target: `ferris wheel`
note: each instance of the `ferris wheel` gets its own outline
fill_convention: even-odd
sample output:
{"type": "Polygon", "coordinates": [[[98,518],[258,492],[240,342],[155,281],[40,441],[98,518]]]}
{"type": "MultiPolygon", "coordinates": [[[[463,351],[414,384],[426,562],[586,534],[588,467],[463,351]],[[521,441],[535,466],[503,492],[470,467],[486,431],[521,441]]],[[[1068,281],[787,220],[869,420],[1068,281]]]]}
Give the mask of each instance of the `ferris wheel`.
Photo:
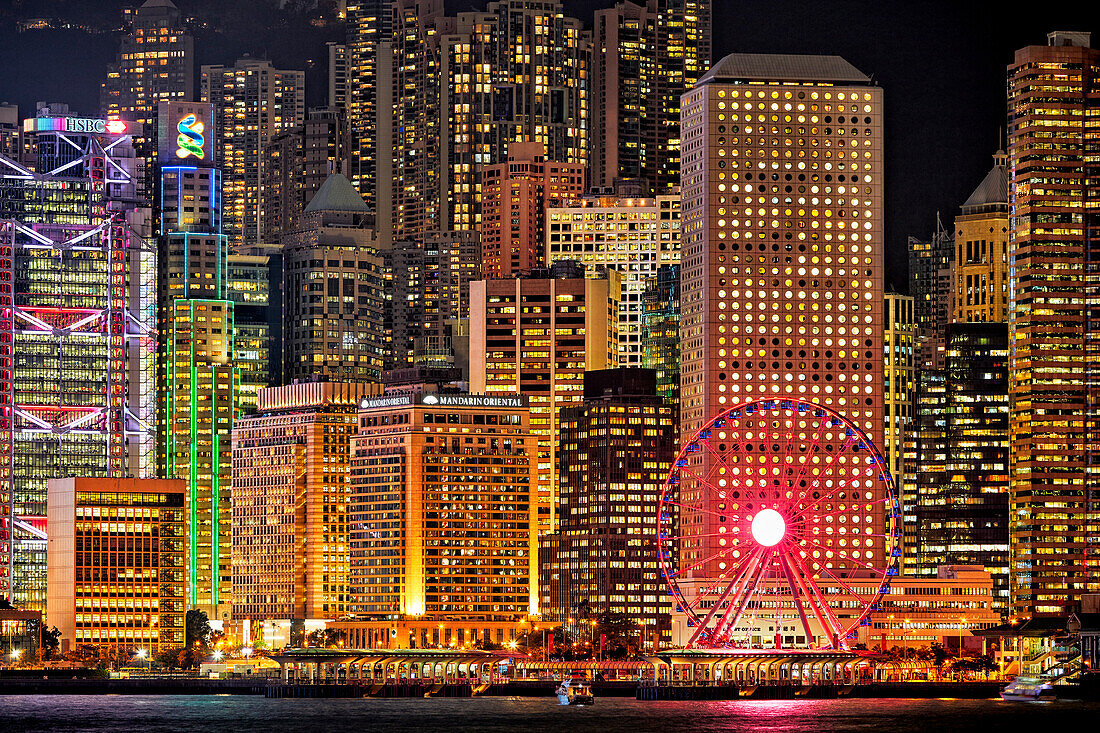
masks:
{"type": "Polygon", "coordinates": [[[785,621],[801,631],[806,646],[845,648],[888,589],[900,559],[902,530],[900,506],[885,461],[865,432],[834,410],[805,400],[754,400],[720,412],[687,440],[671,466],[658,507],[657,545],[661,568],[679,611],[685,614],[691,633],[688,646],[711,648],[750,645],[765,621],[785,621]]]}

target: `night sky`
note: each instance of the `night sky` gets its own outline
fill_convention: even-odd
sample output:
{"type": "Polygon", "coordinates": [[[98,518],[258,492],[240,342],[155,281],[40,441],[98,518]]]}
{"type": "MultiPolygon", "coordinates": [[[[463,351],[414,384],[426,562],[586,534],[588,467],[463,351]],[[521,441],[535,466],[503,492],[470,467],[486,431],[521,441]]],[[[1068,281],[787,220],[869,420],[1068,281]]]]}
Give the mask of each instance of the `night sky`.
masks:
{"type": "MultiPolygon", "coordinates": [[[[729,52],[821,53],[838,54],[875,79],[886,91],[887,281],[905,292],[906,242],[909,235],[925,237],[934,229],[937,210],[948,225],[961,204],[988,171],[1004,125],[1004,73],[1015,49],[1028,44],[1044,44],[1047,30],[1100,31],[1100,4],[1072,2],[1033,3],[1020,13],[1016,3],[819,1],[715,0],[714,60],[729,52]]],[[[37,6],[35,1],[0,0],[0,99],[18,103],[24,115],[37,100],[67,101],[76,111],[93,112],[98,105],[98,90],[106,65],[117,51],[117,37],[60,31],[14,34],[13,13],[37,6]]],[[[206,17],[219,12],[219,32],[201,32],[196,41],[198,63],[230,63],[241,53],[265,54],[278,66],[307,69],[308,104],[323,104],[325,72],[324,40],[336,40],[329,31],[282,22],[258,29],[252,21],[262,0],[176,0],[182,11],[206,17]]],[[[591,23],[591,10],[612,4],[612,0],[566,0],[567,10],[591,23]]],[[[94,0],[95,10],[117,18],[117,0],[94,0]]],[[[50,6],[88,11],[87,0],[52,0],[50,6]]],[[[483,8],[484,2],[447,2],[447,12],[483,8]]]]}

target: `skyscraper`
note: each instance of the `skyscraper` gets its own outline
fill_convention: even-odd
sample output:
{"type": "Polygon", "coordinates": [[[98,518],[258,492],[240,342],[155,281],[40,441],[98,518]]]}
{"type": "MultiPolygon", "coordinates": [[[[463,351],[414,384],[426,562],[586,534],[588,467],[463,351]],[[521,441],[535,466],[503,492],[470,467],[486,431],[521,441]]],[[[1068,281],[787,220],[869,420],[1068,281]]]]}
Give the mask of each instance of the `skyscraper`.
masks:
{"type": "Polygon", "coordinates": [[[545,156],[544,146],[536,141],[511,144],[507,162],[484,167],[481,230],[484,276],[496,278],[518,277],[546,264],[546,220],[548,207],[563,205],[584,192],[584,168],[582,164],[557,163],[545,156]]]}
{"type": "Polygon", "coordinates": [[[1002,150],[994,154],[994,166],[962,206],[960,214],[955,218],[952,308],[951,322],[982,322],[1005,323],[1008,319],[1008,259],[1009,195],[1007,157],[1002,150]]]}
{"type": "MultiPolygon", "coordinates": [[[[882,92],[868,77],[839,57],[732,54],[716,64],[682,100],[681,430],[689,435],[718,413],[754,398],[791,396],[813,401],[840,411],[881,447],[883,443],[883,202],[882,92]]],[[[681,545],[680,563],[689,565],[709,547],[706,506],[681,511],[682,534],[698,533],[698,539],[681,545]]],[[[693,570],[695,578],[718,578],[718,565],[712,560],[693,570]]],[[[871,563],[883,556],[876,548],[871,563]]],[[[707,455],[698,470],[705,474],[707,455]]]]}
{"type": "Polygon", "coordinates": [[[470,390],[490,395],[519,394],[526,396],[530,406],[530,430],[537,443],[537,516],[539,533],[553,531],[556,526],[556,495],[559,465],[557,460],[559,409],[582,400],[584,371],[615,367],[617,350],[616,333],[620,276],[612,269],[599,279],[585,278],[583,270],[574,263],[557,263],[554,271],[540,271],[532,278],[484,280],[471,283],[470,353],[485,357],[470,360],[470,390]]]}
{"type": "Polygon", "coordinates": [[[945,329],[951,317],[953,282],[952,271],[955,247],[951,231],[944,228],[937,214],[937,226],[935,232],[926,242],[910,236],[908,242],[910,294],[914,297],[914,319],[917,343],[917,365],[925,369],[941,369],[945,340],[945,329]]]}
{"type": "Polygon", "coordinates": [[[1100,400],[1100,328],[1097,324],[1098,242],[1095,215],[1089,213],[1100,194],[1088,150],[1100,83],[1091,70],[1100,62],[1100,50],[1090,48],[1088,33],[1055,32],[1048,35],[1048,45],[1020,48],[1008,70],[1008,167],[1010,179],[1009,316],[1011,419],[1010,484],[1012,611],[1019,614],[1063,613],[1084,594],[1100,591],[1100,505],[1098,501],[1097,406],[1100,400]]]}
{"type": "Polygon", "coordinates": [[[619,1],[614,7],[596,11],[593,36],[590,165],[592,186],[609,186],[622,179],[640,180],[648,194],[663,194],[680,185],[680,99],[711,66],[711,0],[646,0],[643,4],[619,1]]]}
{"type": "Polygon", "coordinates": [[[33,168],[0,156],[0,272],[10,273],[0,296],[0,414],[7,415],[0,432],[0,594],[20,607],[44,610],[46,601],[47,480],[61,475],[150,477],[153,472],[156,253],[151,240],[151,213],[138,199],[140,165],[131,143],[142,127],[136,123],[89,118],[45,116],[24,120],[23,134],[34,153],[33,168]]]}
{"type": "MultiPolygon", "coordinates": [[[[912,493],[911,473],[914,467],[906,464],[906,435],[911,427],[914,392],[916,385],[913,309],[914,301],[912,297],[889,292],[885,294],[884,313],[885,324],[884,345],[884,407],[885,411],[884,444],[880,447],[894,477],[898,495],[907,520],[915,497],[912,493]]],[[[905,521],[902,530],[908,533],[911,525],[905,521]]],[[[906,543],[906,547],[916,547],[906,543]]]]}
{"type": "Polygon", "coordinates": [[[342,174],[332,174],[306,207],[300,229],[284,238],[283,257],[283,380],[322,378],[347,383],[380,382],[389,343],[386,328],[385,260],[363,198],[342,174]]]}
{"type": "Polygon", "coordinates": [[[581,262],[587,269],[610,268],[618,270],[622,276],[618,330],[618,364],[623,367],[640,367],[643,360],[642,326],[643,310],[642,300],[647,278],[655,276],[661,267],[678,265],[680,261],[680,201],[677,189],[673,194],[649,198],[606,196],[590,196],[547,208],[545,232],[546,263],[567,260],[581,262]]]}
{"type": "Polygon", "coordinates": [[[234,66],[204,65],[201,69],[201,99],[214,105],[217,140],[216,160],[223,172],[224,228],[231,245],[260,243],[264,238],[261,191],[264,147],[274,135],[302,124],[305,117],[305,77],[303,71],[277,70],[266,60],[243,57],[234,66]]]}
{"type": "Polygon", "coordinates": [[[680,265],[661,266],[653,277],[647,278],[642,300],[642,364],[644,368],[655,370],[657,377],[657,391],[667,402],[675,407],[676,423],[679,424],[680,384],[680,265]]]}

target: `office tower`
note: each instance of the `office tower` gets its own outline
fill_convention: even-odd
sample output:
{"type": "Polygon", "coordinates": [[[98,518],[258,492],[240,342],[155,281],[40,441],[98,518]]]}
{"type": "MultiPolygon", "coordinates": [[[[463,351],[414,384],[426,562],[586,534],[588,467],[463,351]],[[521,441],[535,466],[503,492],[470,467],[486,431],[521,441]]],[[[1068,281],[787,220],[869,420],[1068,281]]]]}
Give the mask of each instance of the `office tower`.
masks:
{"type": "Polygon", "coordinates": [[[387,256],[387,271],[392,274],[391,303],[392,357],[386,369],[399,369],[411,366],[439,367],[455,365],[468,374],[468,324],[470,283],[483,277],[480,242],[477,232],[451,232],[427,232],[421,243],[397,242],[387,256]]]}
{"type": "Polygon", "coordinates": [[[1100,194],[1091,175],[1085,141],[1096,107],[1097,82],[1089,70],[1100,61],[1100,50],[1090,49],[1088,33],[1055,32],[1048,35],[1048,45],[1020,48],[1008,70],[1008,168],[1010,172],[1009,313],[1011,434],[1010,485],[1012,613],[1020,614],[1062,613],[1079,601],[1080,594],[1100,591],[1100,517],[1096,493],[1096,409],[1099,330],[1095,327],[1097,242],[1091,209],[1100,194]]]}
{"type": "Polygon", "coordinates": [[[675,452],[678,425],[675,410],[658,395],[655,371],[634,368],[586,372],[583,402],[561,409],[560,423],[558,531],[540,538],[540,613],[548,620],[586,619],[617,613],[649,630],[649,637],[660,627],[667,627],[672,605],[658,563],[656,541],[657,504],[675,452]]]}
{"type": "Polygon", "coordinates": [[[349,612],[370,617],[427,616],[436,621],[462,619],[509,620],[536,613],[535,438],[531,435],[526,398],[517,395],[431,394],[393,395],[361,402],[357,432],[351,443],[350,551],[349,612]]]}
{"type": "Polygon", "coordinates": [[[331,173],[341,172],[347,159],[347,128],[343,111],[332,108],[316,108],[309,111],[303,124],[274,136],[264,147],[263,189],[261,194],[264,238],[266,243],[278,243],[283,236],[298,229],[303,211],[331,173]]]}
{"type": "Polygon", "coordinates": [[[1003,323],[960,323],[948,325],[944,370],[922,373],[915,432],[918,446],[914,480],[918,490],[913,507],[905,506],[906,516],[912,514],[915,545],[907,546],[906,570],[914,574],[935,578],[938,565],[969,564],[984,566],[994,578],[993,607],[1002,614],[1009,611],[1008,552],[1009,548],[1008,375],[1008,326],[1003,323]]]}
{"type": "Polygon", "coordinates": [[[349,528],[348,519],[350,438],[356,433],[358,402],[372,393],[370,385],[329,382],[298,382],[259,390],[257,414],[238,419],[233,432],[233,619],[250,621],[335,619],[347,612],[348,597],[349,528]]]}
{"type": "Polygon", "coordinates": [[[388,346],[384,256],[365,203],[344,175],[332,174],[304,210],[301,228],[283,239],[283,381],[308,380],[314,377],[348,383],[380,382],[388,346]]]}
{"type": "Polygon", "coordinates": [[[613,7],[596,11],[593,38],[592,65],[590,171],[592,186],[611,186],[618,180],[639,180],[647,195],[668,193],[680,184],[680,99],[711,66],[711,2],[707,0],[646,0],[643,4],[619,2],[613,7]]]}
{"type": "MultiPolygon", "coordinates": [[[[912,425],[912,415],[916,385],[914,322],[914,297],[886,292],[884,304],[885,331],[884,336],[884,409],[885,413],[884,442],[880,448],[888,463],[905,517],[903,525],[903,547],[915,550],[911,534],[913,528],[911,511],[915,501],[912,464],[907,462],[907,436],[912,425]]],[[[903,554],[903,562],[908,563],[909,557],[903,554]]]]}
{"type": "Polygon", "coordinates": [[[391,162],[392,138],[392,36],[393,18],[390,10],[391,0],[349,0],[347,7],[347,79],[348,85],[347,112],[350,140],[350,179],[361,194],[369,210],[377,214],[390,209],[389,193],[391,185],[379,186],[379,182],[392,180],[391,162]]]}
{"type": "Polygon", "coordinates": [[[993,157],[994,166],[962,206],[960,214],[955,218],[954,235],[955,250],[953,271],[954,272],[951,322],[982,322],[1005,323],[1008,319],[1008,259],[1009,195],[1007,157],[1000,149],[993,157]]]}
{"type": "MultiPolygon", "coordinates": [[[[883,443],[883,226],[882,91],[865,75],[839,57],[733,54],[718,62],[682,100],[683,161],[682,182],[681,349],[681,430],[688,436],[717,414],[750,399],[798,397],[835,409],[861,429],[880,447],[883,443]]],[[[709,538],[714,521],[704,505],[681,512],[681,565],[716,554],[709,538]]],[[[692,571],[695,582],[720,576],[712,559],[692,571]]],[[[695,473],[709,471],[709,457],[701,454],[695,473]]],[[[882,549],[876,547],[869,561],[881,568],[882,549]]],[[[882,527],[883,517],[879,514],[871,526],[882,527]]]]}
{"type": "Polygon", "coordinates": [[[271,245],[264,247],[254,247],[241,254],[230,254],[226,259],[226,298],[234,303],[234,358],[238,371],[237,415],[251,413],[257,409],[258,394],[261,389],[282,384],[282,252],[280,247],[271,245]]]}
{"type": "Polygon", "coordinates": [[[187,605],[203,609],[213,621],[225,621],[229,610],[230,525],[229,502],[232,421],[238,409],[239,370],[236,364],[234,306],[226,291],[227,236],[223,233],[222,171],[214,165],[218,144],[215,121],[216,109],[207,102],[163,102],[159,105],[160,231],[158,281],[158,427],[158,467],[162,476],[187,480],[187,605]]]}
{"type": "Polygon", "coordinates": [[[22,131],[33,154],[26,164],[0,156],[0,272],[8,273],[7,285],[0,290],[0,414],[8,416],[0,431],[0,593],[18,607],[43,610],[46,603],[47,480],[63,475],[148,477],[153,473],[155,286],[156,254],[151,241],[151,212],[138,201],[140,163],[131,145],[133,135],[140,135],[140,125],[116,120],[44,116],[25,120],[22,131]]]}
{"type": "Polygon", "coordinates": [[[941,369],[945,343],[945,328],[950,321],[952,310],[954,241],[951,232],[943,227],[937,214],[937,227],[935,232],[926,242],[910,236],[908,243],[910,293],[914,298],[914,320],[916,328],[917,348],[916,362],[921,369],[941,369]]]}
{"type": "Polygon", "coordinates": [[[179,9],[169,0],[148,0],[129,17],[129,26],[123,36],[116,62],[108,70],[108,77],[102,88],[101,110],[105,117],[126,119],[142,123],[145,134],[151,137],[156,133],[157,107],[161,101],[189,101],[194,99],[194,41],[181,16],[179,9]]]}
{"type": "Polygon", "coordinates": [[[655,370],[657,379],[657,391],[667,403],[674,406],[677,425],[679,424],[680,378],[680,265],[666,265],[658,268],[655,275],[647,278],[642,299],[642,364],[644,368],[655,370]]]}
{"type": "Polygon", "coordinates": [[[483,254],[483,273],[486,278],[508,278],[521,276],[545,264],[547,209],[580,197],[584,190],[584,168],[582,164],[557,163],[545,157],[542,143],[514,143],[509,147],[508,162],[483,167],[481,239],[483,254]]]}
{"type": "Polygon", "coordinates": [[[61,652],[67,652],[80,645],[107,646],[132,655],[142,648],[152,656],[163,650],[185,645],[185,481],[175,479],[78,477],[50,479],[48,491],[48,622],[61,632],[61,652]]]}
{"type": "Polygon", "coordinates": [[[582,400],[584,371],[616,367],[618,294],[621,287],[618,272],[611,270],[598,279],[585,277],[581,267],[562,261],[551,271],[540,271],[533,277],[511,280],[484,280],[471,283],[470,354],[484,357],[470,360],[470,387],[473,392],[494,395],[519,393],[529,399],[531,433],[537,441],[537,516],[539,533],[555,531],[557,510],[559,409],[582,400]]]}
{"type": "Polygon", "coordinates": [[[619,301],[618,335],[619,339],[617,363],[624,367],[640,367],[643,360],[642,327],[642,300],[647,278],[655,276],[660,267],[678,265],[680,261],[680,200],[677,189],[673,195],[659,196],[654,199],[590,196],[546,210],[546,263],[569,259],[579,262],[589,269],[614,268],[622,274],[622,290],[619,301]]]}
{"type": "Polygon", "coordinates": [[[264,242],[261,190],[263,180],[264,148],[274,135],[304,123],[305,114],[304,71],[274,69],[269,61],[247,57],[238,60],[234,66],[206,65],[201,66],[201,100],[214,104],[217,140],[216,160],[223,173],[224,229],[232,246],[264,242]]]}
{"type": "Polygon", "coordinates": [[[330,107],[342,110],[346,108],[348,97],[348,54],[346,44],[327,42],[326,46],[328,50],[328,90],[327,103],[330,107]]]}

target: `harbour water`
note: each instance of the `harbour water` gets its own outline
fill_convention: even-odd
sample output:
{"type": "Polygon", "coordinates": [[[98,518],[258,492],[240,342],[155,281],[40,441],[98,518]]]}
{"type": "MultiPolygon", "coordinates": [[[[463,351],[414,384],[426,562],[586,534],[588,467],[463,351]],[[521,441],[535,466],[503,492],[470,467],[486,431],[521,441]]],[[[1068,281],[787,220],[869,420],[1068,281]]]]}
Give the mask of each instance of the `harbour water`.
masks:
{"type": "Polygon", "coordinates": [[[1060,702],[1048,705],[1010,704],[998,700],[904,699],[693,702],[643,702],[619,698],[598,699],[593,707],[562,707],[555,698],[411,699],[268,699],[252,696],[0,696],[0,731],[142,731],[165,732],[209,730],[322,733],[428,733],[453,730],[465,733],[516,733],[522,731],[554,733],[642,733],[646,731],[701,733],[715,731],[786,733],[813,732],[910,733],[973,732],[1008,733],[1024,730],[1060,730],[1094,724],[1100,714],[1100,703],[1060,702]]]}

